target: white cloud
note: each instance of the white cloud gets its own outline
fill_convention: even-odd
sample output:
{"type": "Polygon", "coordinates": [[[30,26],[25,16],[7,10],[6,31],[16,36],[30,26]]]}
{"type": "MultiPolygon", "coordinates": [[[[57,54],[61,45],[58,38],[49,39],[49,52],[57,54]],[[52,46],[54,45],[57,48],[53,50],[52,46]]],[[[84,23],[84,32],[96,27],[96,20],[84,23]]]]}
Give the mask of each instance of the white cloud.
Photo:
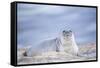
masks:
{"type": "MultiPolygon", "coordinates": [[[[95,10],[91,10],[87,8],[86,9],[84,8],[85,9],[82,8],[68,7],[51,6],[46,5],[46,6],[41,5],[43,6],[38,5],[40,6],[35,6],[36,8],[32,7],[34,6],[29,5],[29,6],[25,8],[26,5],[21,5],[23,9],[23,10],[18,9],[18,21],[22,22],[20,23],[19,24],[21,28],[19,28],[25,31],[21,33],[19,37],[19,41],[21,42],[28,43],[34,43],[38,40],[39,42],[40,38],[42,39],[56,36],[56,33],[61,30],[61,29],[66,28],[67,24],[68,25],[67,30],[69,27],[75,32],[75,36],[78,42],[88,41],[92,39],[90,37],[94,36],[93,34],[88,37],[87,38],[87,33],[91,33],[90,32],[95,30],[95,22],[92,21],[95,21],[95,19],[91,20],[91,15],[93,18],[95,14],[96,13],[90,13],[88,12],[93,11],[95,10]],[[93,22],[88,21],[90,20],[93,22]],[[52,15],[51,17],[49,16],[52,15]],[[93,16],[92,14],[93,14],[94,14],[93,16]],[[87,15],[88,14],[90,15],[87,15]],[[36,29],[37,28],[39,29],[36,29]]],[[[20,9],[20,6],[19,7],[20,9]]]]}

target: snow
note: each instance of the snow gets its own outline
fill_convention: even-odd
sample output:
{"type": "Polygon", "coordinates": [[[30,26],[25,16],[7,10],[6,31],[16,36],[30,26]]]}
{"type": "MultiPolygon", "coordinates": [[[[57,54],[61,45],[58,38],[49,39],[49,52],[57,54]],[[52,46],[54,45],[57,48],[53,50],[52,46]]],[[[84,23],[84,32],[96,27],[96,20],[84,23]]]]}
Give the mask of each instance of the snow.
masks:
{"type": "Polygon", "coordinates": [[[19,58],[17,58],[19,66],[21,64],[33,64],[44,63],[48,63],[63,62],[78,61],[85,61],[92,60],[96,60],[96,44],[94,43],[87,43],[89,44],[84,44],[78,45],[79,47],[79,55],[78,56],[63,52],[55,52],[53,51],[49,52],[45,52],[35,56],[30,57],[28,56],[23,56],[23,53],[28,49],[26,48],[18,48],[18,53],[17,51],[18,55],[17,57],[19,58]]]}

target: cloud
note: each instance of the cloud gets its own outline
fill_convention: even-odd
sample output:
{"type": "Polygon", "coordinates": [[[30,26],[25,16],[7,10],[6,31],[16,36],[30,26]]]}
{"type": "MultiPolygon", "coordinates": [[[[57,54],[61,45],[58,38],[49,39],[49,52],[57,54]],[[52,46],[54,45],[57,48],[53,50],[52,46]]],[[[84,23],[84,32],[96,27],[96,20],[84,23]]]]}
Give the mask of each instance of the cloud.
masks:
{"type": "Polygon", "coordinates": [[[60,31],[67,29],[65,30],[71,29],[75,34],[76,41],[79,43],[82,43],[91,41],[95,41],[96,25],[96,12],[95,8],[88,8],[78,7],[74,7],[58,6],[42,5],[25,4],[18,4],[18,43],[23,44],[32,44],[39,43],[36,41],[40,41],[44,39],[51,38],[52,38],[58,35],[60,31]]]}

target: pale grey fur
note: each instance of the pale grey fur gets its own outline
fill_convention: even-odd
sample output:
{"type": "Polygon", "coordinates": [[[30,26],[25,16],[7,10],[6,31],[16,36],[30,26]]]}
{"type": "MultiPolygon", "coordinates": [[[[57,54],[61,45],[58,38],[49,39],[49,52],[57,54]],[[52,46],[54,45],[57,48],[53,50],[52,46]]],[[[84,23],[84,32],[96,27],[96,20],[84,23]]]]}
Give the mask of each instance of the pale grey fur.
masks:
{"type": "Polygon", "coordinates": [[[54,39],[46,40],[43,41],[45,42],[42,42],[35,47],[34,46],[30,48],[27,52],[27,56],[31,56],[40,55],[43,53],[48,52],[64,52],[69,53],[75,55],[79,54],[78,53],[78,46],[76,44],[73,33],[71,32],[73,31],[63,31],[61,34],[61,36],[54,39]]]}

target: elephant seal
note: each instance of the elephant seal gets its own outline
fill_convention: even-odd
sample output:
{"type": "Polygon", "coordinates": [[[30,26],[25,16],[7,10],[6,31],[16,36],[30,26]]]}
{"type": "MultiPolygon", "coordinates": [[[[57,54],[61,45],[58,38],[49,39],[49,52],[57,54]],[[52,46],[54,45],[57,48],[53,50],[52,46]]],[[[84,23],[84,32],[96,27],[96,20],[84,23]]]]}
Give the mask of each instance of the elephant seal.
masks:
{"type": "Polygon", "coordinates": [[[34,46],[30,48],[30,49],[25,52],[24,56],[32,56],[41,55],[42,53],[51,52],[63,52],[68,53],[73,55],[77,55],[78,53],[78,46],[77,46],[75,41],[73,32],[71,30],[65,31],[66,30],[62,31],[60,36],[54,39],[45,40],[36,46],[34,48],[34,46]]]}

